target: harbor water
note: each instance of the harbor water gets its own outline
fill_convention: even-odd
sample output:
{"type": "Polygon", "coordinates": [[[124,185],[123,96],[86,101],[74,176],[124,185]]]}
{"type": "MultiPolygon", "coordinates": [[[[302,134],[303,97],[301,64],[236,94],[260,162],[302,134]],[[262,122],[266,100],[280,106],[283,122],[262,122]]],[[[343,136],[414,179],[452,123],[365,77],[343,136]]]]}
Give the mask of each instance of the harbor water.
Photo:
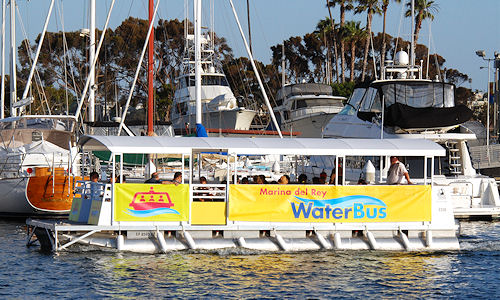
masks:
{"type": "Polygon", "coordinates": [[[0,257],[2,264],[0,275],[0,298],[152,298],[317,298],[321,299],[338,298],[469,298],[497,299],[500,282],[500,222],[461,222],[460,252],[439,252],[417,253],[370,251],[328,251],[301,253],[259,253],[237,250],[208,253],[179,252],[157,255],[141,255],[111,251],[103,252],[83,247],[57,253],[43,253],[36,247],[26,247],[26,231],[24,221],[2,220],[0,224],[0,257]]]}

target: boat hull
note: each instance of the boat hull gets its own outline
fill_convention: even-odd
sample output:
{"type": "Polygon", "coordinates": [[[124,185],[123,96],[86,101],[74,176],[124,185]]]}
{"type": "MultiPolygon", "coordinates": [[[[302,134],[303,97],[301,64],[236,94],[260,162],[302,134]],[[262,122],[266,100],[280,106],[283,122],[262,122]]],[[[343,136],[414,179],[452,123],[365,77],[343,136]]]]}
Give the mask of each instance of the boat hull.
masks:
{"type": "MultiPolygon", "coordinates": [[[[30,177],[24,177],[0,180],[0,191],[3,195],[0,201],[0,214],[6,216],[66,216],[70,212],[73,196],[73,190],[74,186],[73,177],[66,176],[58,178],[56,176],[56,181],[53,186],[50,174],[44,176],[30,177]]],[[[75,176],[74,180],[80,180],[81,178],[75,176]]]]}
{"type": "Polygon", "coordinates": [[[282,126],[282,130],[292,132],[300,132],[300,137],[311,138],[321,138],[322,132],[325,127],[336,114],[329,114],[325,113],[323,114],[319,114],[306,116],[292,120],[287,122],[283,122],[282,126]]]}
{"type": "MultiPolygon", "coordinates": [[[[252,110],[242,109],[236,109],[232,110],[223,110],[219,111],[207,112],[203,113],[202,121],[205,128],[231,129],[242,130],[249,130],[251,125],[252,121],[256,114],[256,112],[252,110]]],[[[186,128],[185,124],[188,123],[190,128],[194,128],[196,124],[196,118],[194,114],[192,115],[184,116],[171,119],[175,129],[184,129],[186,128]]]]}

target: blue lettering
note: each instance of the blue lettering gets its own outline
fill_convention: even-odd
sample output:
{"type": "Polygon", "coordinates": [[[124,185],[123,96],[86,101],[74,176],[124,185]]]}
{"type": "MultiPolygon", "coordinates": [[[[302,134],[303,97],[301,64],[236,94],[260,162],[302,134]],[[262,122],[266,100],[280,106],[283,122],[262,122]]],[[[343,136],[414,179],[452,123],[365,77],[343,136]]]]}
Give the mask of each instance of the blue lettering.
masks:
{"type": "Polygon", "coordinates": [[[343,212],[341,208],[335,208],[334,210],[333,208],[332,215],[334,219],[341,219],[342,217],[343,212]]]}
{"type": "Polygon", "coordinates": [[[357,203],[355,203],[354,206],[354,210],[353,215],[354,213],[354,218],[357,219],[364,218],[365,214],[363,210],[363,204],[357,203]]]}
{"type": "Polygon", "coordinates": [[[328,205],[326,205],[325,210],[325,215],[327,219],[329,219],[330,211],[332,210],[330,206],[328,205]]]}
{"type": "Polygon", "coordinates": [[[291,203],[293,212],[295,218],[300,218],[300,214],[302,213],[304,217],[305,218],[309,218],[310,212],[311,214],[312,203],[309,203],[306,210],[304,203],[300,203],[298,206],[298,210],[297,208],[296,210],[295,203],[291,203]]]}
{"type": "Polygon", "coordinates": [[[323,208],[319,207],[321,208],[314,208],[313,207],[312,214],[315,219],[318,219],[323,218],[323,208]]]}
{"type": "Polygon", "coordinates": [[[383,207],[379,209],[379,213],[378,217],[382,219],[385,218],[386,218],[387,214],[386,213],[386,209],[387,208],[383,207]]]}
{"type": "Polygon", "coordinates": [[[352,212],[353,209],[351,208],[346,208],[344,212],[344,218],[347,219],[349,218],[349,212],[352,212]]]}
{"type": "Polygon", "coordinates": [[[366,212],[367,217],[370,219],[375,219],[377,216],[377,208],[371,208],[373,209],[373,213],[370,213],[370,208],[367,207],[366,212]]]}

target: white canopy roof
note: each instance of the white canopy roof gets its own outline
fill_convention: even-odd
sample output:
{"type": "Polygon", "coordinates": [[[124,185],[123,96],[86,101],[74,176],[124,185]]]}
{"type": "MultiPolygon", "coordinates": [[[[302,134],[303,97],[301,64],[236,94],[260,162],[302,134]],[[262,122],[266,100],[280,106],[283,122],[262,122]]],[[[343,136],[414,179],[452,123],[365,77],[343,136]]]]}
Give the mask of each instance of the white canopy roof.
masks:
{"type": "Polygon", "coordinates": [[[155,136],[83,136],[78,143],[85,150],[93,150],[110,151],[114,153],[127,153],[188,154],[199,151],[221,151],[230,153],[252,155],[278,154],[315,155],[362,156],[385,156],[389,155],[402,156],[445,156],[446,152],[440,145],[428,140],[398,139],[330,139],[308,138],[242,138],[220,137],[177,137],[155,136]]]}

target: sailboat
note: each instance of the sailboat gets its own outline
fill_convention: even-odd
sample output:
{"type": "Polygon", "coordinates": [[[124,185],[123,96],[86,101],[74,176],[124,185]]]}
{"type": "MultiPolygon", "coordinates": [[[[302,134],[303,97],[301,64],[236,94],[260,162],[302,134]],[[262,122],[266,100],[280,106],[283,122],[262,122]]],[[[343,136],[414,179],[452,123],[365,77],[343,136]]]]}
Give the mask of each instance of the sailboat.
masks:
{"type": "Polygon", "coordinates": [[[48,215],[67,215],[71,207],[74,186],[78,176],[79,155],[77,150],[75,136],[77,120],[74,116],[56,115],[29,115],[23,114],[23,109],[32,102],[32,98],[27,96],[34,71],[54,2],[52,1],[27,84],[21,100],[17,102],[16,91],[16,78],[15,15],[15,0],[10,2],[11,16],[11,44],[10,117],[4,118],[4,107],[1,108],[0,131],[0,191],[3,195],[0,199],[0,214],[5,216],[48,215]]]}

